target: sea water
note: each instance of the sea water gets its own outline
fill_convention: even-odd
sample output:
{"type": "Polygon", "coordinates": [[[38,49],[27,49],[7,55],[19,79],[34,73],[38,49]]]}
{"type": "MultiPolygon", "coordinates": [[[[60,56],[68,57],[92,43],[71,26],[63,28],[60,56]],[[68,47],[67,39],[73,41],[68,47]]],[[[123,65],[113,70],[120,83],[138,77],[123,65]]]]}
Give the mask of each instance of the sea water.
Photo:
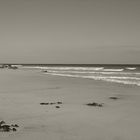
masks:
{"type": "Polygon", "coordinates": [[[140,65],[95,65],[89,64],[91,65],[84,64],[82,65],[78,64],[70,65],[72,64],[63,65],[65,64],[61,65],[55,64],[57,65],[52,64],[48,65],[39,64],[37,65],[23,65],[24,68],[31,69],[38,69],[45,73],[46,74],[52,75],[69,77],[80,78],[90,79],[97,80],[101,80],[103,81],[117,83],[122,84],[126,84],[140,86],[140,65]]]}

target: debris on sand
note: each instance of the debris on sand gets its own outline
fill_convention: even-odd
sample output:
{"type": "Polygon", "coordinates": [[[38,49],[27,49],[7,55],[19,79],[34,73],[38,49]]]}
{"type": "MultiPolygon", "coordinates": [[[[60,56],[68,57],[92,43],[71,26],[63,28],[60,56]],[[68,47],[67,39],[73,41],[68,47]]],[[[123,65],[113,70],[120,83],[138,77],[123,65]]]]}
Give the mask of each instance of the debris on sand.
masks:
{"type": "Polygon", "coordinates": [[[60,108],[60,106],[56,106],[56,108],[60,108]]]}
{"type": "Polygon", "coordinates": [[[111,99],[116,100],[120,98],[113,96],[115,97],[109,97],[109,99],[111,99]]]}
{"type": "Polygon", "coordinates": [[[52,103],[50,103],[48,104],[52,105],[57,103],[50,102],[52,103]]]}
{"type": "Polygon", "coordinates": [[[20,127],[16,124],[12,125],[14,124],[10,125],[13,127],[20,127]]]}
{"type": "Polygon", "coordinates": [[[6,121],[0,121],[0,132],[4,132],[17,131],[17,129],[15,128],[20,127],[16,124],[8,125],[4,122],[6,121]]]}
{"type": "Polygon", "coordinates": [[[51,103],[48,102],[44,103],[46,102],[43,102],[39,104],[42,105],[51,105],[58,104],[62,104],[62,102],[49,102],[51,103]]]}
{"type": "Polygon", "coordinates": [[[62,104],[62,102],[57,102],[57,104],[62,104]]]}
{"type": "Polygon", "coordinates": [[[49,103],[40,103],[40,105],[49,105],[49,103]]]}
{"type": "Polygon", "coordinates": [[[103,107],[103,103],[99,104],[100,103],[92,102],[94,103],[89,103],[85,105],[92,106],[99,107],[103,107]]]}

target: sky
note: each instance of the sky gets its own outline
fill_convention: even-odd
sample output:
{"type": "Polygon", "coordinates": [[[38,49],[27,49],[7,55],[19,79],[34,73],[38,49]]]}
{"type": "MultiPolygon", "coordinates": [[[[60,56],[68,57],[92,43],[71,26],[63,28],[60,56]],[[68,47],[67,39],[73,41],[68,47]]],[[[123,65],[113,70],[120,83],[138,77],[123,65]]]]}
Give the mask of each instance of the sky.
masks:
{"type": "Polygon", "coordinates": [[[140,0],[0,0],[0,63],[58,63],[65,64],[69,63],[74,64],[74,63],[95,64],[140,64],[140,0]]]}

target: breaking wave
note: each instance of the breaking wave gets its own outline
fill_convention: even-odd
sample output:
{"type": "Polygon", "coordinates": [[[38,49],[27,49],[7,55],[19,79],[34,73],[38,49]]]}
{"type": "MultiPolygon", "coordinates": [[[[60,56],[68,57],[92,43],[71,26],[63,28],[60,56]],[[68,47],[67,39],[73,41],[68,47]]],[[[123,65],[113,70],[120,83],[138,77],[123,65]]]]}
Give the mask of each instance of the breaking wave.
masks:
{"type": "Polygon", "coordinates": [[[124,84],[135,85],[140,86],[140,69],[137,65],[137,67],[115,66],[104,66],[104,65],[100,67],[101,66],[95,67],[97,66],[82,66],[75,66],[71,65],[73,66],[24,66],[24,68],[31,69],[35,69],[40,70],[46,74],[54,75],[59,76],[71,77],[78,78],[83,78],[87,79],[100,80],[108,82],[124,84]]]}
{"type": "Polygon", "coordinates": [[[140,86],[140,78],[134,77],[122,77],[108,76],[104,77],[106,76],[91,76],[77,75],[67,74],[53,73],[45,73],[47,74],[59,76],[69,77],[78,78],[84,78],[89,79],[100,80],[110,82],[119,83],[124,84],[135,85],[140,86]]]}
{"type": "Polygon", "coordinates": [[[125,69],[105,69],[102,71],[123,71],[125,69]]]}
{"type": "Polygon", "coordinates": [[[46,70],[95,70],[96,71],[104,69],[104,67],[46,67],[34,66],[30,67],[32,66],[25,66],[25,68],[32,68],[46,70]]]}
{"type": "Polygon", "coordinates": [[[138,68],[132,67],[126,67],[126,69],[131,70],[136,70],[138,68]]]}
{"type": "Polygon", "coordinates": [[[117,75],[140,75],[140,73],[136,72],[138,73],[126,72],[117,72],[103,71],[66,71],[62,70],[60,71],[56,70],[58,71],[54,70],[48,70],[48,72],[53,73],[73,73],[86,74],[103,74],[108,75],[112,74],[117,75]]]}
{"type": "Polygon", "coordinates": [[[82,71],[103,71],[108,72],[106,71],[111,72],[121,72],[127,70],[132,70],[130,71],[135,70],[138,69],[136,67],[132,67],[120,68],[112,68],[98,67],[76,67],[68,66],[70,67],[63,66],[65,67],[57,66],[59,67],[49,66],[24,66],[24,68],[34,69],[49,70],[66,70],[79,71],[77,70],[82,71]]]}

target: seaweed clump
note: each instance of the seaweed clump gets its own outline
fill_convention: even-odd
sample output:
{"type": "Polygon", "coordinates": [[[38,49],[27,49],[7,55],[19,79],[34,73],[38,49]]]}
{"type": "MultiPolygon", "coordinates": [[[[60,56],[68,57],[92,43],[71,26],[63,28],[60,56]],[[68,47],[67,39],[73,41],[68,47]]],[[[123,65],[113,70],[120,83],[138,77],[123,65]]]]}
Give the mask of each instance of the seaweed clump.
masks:
{"type": "Polygon", "coordinates": [[[20,127],[16,124],[9,125],[4,122],[6,121],[0,121],[0,132],[4,132],[17,131],[17,127],[20,127]]]}
{"type": "Polygon", "coordinates": [[[89,103],[85,105],[92,106],[99,107],[103,107],[103,103],[99,104],[101,103],[92,102],[94,103],[89,103]]]}

